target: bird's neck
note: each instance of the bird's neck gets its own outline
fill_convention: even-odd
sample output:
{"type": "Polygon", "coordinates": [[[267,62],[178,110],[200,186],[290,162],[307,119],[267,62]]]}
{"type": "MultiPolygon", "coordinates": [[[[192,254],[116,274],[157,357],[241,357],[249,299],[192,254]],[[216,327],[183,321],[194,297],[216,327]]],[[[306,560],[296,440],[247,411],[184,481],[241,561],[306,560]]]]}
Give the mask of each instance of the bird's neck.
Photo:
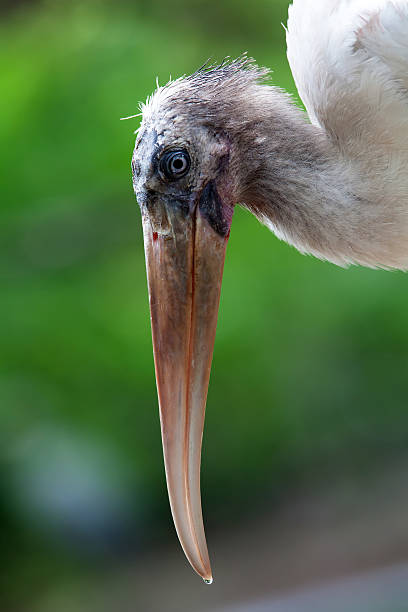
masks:
{"type": "Polygon", "coordinates": [[[369,172],[369,163],[343,158],[340,152],[321,129],[306,123],[303,112],[292,105],[283,97],[261,121],[254,122],[251,131],[246,133],[246,142],[240,142],[240,150],[245,152],[245,160],[241,159],[241,165],[245,163],[248,170],[241,192],[240,201],[278,236],[303,252],[343,265],[354,263],[370,266],[406,268],[408,264],[408,226],[397,227],[396,219],[390,218],[390,210],[384,204],[383,194],[373,194],[373,184],[369,172]]]}

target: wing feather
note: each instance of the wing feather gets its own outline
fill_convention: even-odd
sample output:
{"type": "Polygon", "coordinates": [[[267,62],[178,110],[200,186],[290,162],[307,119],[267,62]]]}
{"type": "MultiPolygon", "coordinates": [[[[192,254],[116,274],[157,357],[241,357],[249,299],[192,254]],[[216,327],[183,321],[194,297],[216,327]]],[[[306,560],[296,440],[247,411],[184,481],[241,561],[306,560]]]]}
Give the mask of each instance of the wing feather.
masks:
{"type": "Polygon", "coordinates": [[[321,126],[346,155],[361,155],[367,147],[389,147],[408,151],[408,0],[294,0],[289,9],[287,37],[288,58],[298,90],[312,123],[321,126]]]}

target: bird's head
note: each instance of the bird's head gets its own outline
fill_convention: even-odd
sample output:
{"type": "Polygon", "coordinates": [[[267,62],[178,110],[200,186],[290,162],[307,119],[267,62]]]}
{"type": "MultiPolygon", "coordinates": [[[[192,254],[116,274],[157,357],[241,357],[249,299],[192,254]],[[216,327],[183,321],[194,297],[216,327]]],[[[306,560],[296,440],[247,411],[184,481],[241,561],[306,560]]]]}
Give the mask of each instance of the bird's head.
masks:
{"type": "Polygon", "coordinates": [[[230,162],[231,148],[228,135],[198,121],[192,121],[187,115],[177,114],[177,108],[168,100],[164,100],[162,104],[153,111],[148,113],[140,128],[133,156],[132,167],[135,192],[143,213],[148,213],[153,232],[163,237],[171,234],[173,213],[177,210],[180,217],[187,218],[196,213],[196,207],[200,210],[216,233],[226,235],[229,230],[233,206],[235,202],[234,185],[230,170],[230,162]],[[210,196],[220,204],[206,202],[210,196]],[[223,200],[222,207],[220,200],[221,196],[223,200]]]}
{"type": "Polygon", "coordinates": [[[214,342],[225,253],[235,203],[239,200],[249,181],[250,163],[243,164],[241,156],[247,154],[239,134],[248,135],[254,116],[248,100],[254,99],[260,105],[264,86],[259,81],[267,73],[243,58],[215,67],[204,67],[191,76],[180,79],[158,89],[142,108],[142,122],[139,129],[132,161],[134,188],[142,213],[155,361],[167,482],[174,521],[181,543],[192,566],[208,582],[212,578],[203,526],[200,493],[200,459],[205,407],[214,342]]]}

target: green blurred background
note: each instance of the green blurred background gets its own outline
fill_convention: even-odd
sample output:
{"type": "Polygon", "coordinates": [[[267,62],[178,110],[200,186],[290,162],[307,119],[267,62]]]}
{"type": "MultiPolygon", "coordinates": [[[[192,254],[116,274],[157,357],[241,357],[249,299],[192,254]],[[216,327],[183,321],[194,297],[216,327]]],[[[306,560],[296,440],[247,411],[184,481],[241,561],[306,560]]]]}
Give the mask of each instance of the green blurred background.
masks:
{"type": "MultiPolygon", "coordinates": [[[[164,610],[140,593],[150,578],[153,586],[167,570],[164,559],[171,559],[173,579],[188,587],[195,604],[189,610],[205,609],[207,593],[185,563],[172,528],[165,487],[151,344],[140,215],[131,187],[130,161],[138,120],[119,121],[120,117],[132,115],[158,82],[193,71],[209,57],[236,56],[245,51],[273,70],[273,82],[296,93],[285,55],[284,29],[288,0],[244,0],[76,1],[3,2],[1,3],[0,136],[1,217],[0,230],[0,428],[1,610],[164,610]],[[114,575],[118,592],[122,574],[127,576],[128,594],[119,601],[72,603],[72,591],[87,592],[89,583],[99,593],[114,575]]],[[[352,508],[357,490],[367,506],[375,507],[382,493],[367,501],[366,495],[381,472],[384,483],[407,464],[408,411],[406,275],[354,268],[346,271],[301,255],[280,242],[246,212],[237,208],[228,249],[208,405],[203,455],[202,491],[211,554],[222,558],[222,534],[229,529],[239,557],[241,527],[247,534],[265,515],[273,519],[296,499],[334,490],[334,514],[338,511],[336,491],[347,491],[352,508]]],[[[169,597],[164,608],[181,610],[169,597]]],[[[223,578],[214,562],[215,576],[222,585],[223,578]]]]}

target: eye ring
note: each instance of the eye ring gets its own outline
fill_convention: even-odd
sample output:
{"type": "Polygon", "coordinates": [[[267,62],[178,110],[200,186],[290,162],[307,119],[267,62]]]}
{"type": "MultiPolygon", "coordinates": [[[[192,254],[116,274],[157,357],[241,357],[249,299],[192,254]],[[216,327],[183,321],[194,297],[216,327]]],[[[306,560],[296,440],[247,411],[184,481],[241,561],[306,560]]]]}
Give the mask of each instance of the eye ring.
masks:
{"type": "Polygon", "coordinates": [[[179,150],[175,151],[169,151],[163,155],[160,161],[160,169],[166,178],[173,181],[182,178],[189,172],[191,165],[190,156],[186,150],[179,150]]]}

